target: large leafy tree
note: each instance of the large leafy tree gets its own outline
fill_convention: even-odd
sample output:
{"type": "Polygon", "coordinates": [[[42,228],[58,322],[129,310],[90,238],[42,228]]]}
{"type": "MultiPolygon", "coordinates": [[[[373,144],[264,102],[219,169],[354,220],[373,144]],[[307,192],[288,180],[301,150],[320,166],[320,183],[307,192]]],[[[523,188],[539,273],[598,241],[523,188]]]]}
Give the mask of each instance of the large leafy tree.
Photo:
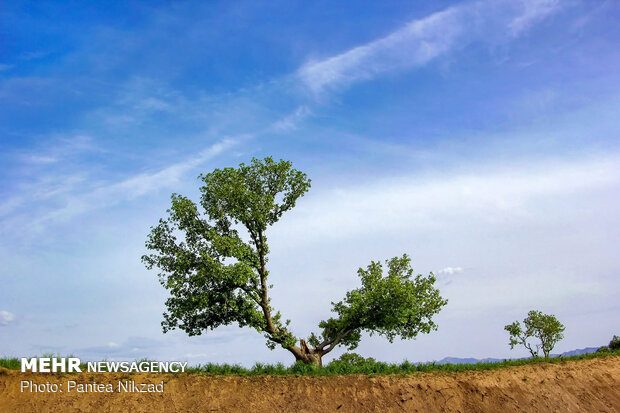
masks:
{"type": "Polygon", "coordinates": [[[554,348],[556,343],[562,339],[565,326],[556,319],[555,315],[546,315],[539,311],[531,310],[523,321],[524,327],[517,321],[505,326],[504,329],[509,332],[510,336],[509,344],[512,350],[517,345],[522,345],[529,351],[533,358],[539,357],[539,351],[542,350],[545,358],[549,358],[550,352],[554,348]],[[535,340],[532,343],[531,339],[535,340]]]}
{"type": "Polygon", "coordinates": [[[340,344],[352,350],[358,345],[363,331],[384,336],[391,341],[397,337],[409,339],[437,328],[431,319],[446,303],[434,286],[435,276],[414,275],[408,255],[387,260],[384,267],[380,262],[371,262],[366,269],[358,269],[362,287],[347,292],[343,300],[332,304],[335,316],[319,323],[320,332],[305,339],[295,337],[289,329],[289,320],[284,322],[281,315],[270,303],[267,264],[269,251],[266,234],[267,228],[277,222],[283,213],[291,209],[310,187],[310,181],[305,174],[292,168],[291,163],[286,161],[275,162],[270,156],[263,160],[253,159],[250,165],[241,164],[238,168],[217,169],[200,177],[203,182],[200,205],[204,212],[200,212],[197,204],[181,195],[173,194],[168,216],[152,228],[145,245],[152,253],[141,257],[148,269],[158,267],[161,284],[170,292],[162,325],[164,332],[178,327],[190,335],[198,335],[207,330],[234,323],[253,328],[264,334],[270,348],[281,347],[291,352],[299,362],[321,365],[321,358],[340,344]]]}

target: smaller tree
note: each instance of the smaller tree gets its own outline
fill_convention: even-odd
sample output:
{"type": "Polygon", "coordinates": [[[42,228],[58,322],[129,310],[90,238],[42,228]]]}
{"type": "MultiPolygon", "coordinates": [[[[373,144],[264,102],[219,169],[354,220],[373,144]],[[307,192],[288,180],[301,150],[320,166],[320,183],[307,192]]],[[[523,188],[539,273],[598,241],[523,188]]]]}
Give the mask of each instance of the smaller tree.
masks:
{"type": "Polygon", "coordinates": [[[528,314],[527,318],[523,319],[524,329],[518,321],[505,326],[505,330],[509,332],[510,336],[510,345],[511,349],[520,344],[530,351],[533,358],[537,358],[541,349],[545,358],[549,358],[549,354],[557,342],[563,339],[563,333],[566,327],[557,320],[556,316],[543,314],[539,311],[532,310],[528,314]],[[538,339],[541,343],[533,343],[527,340],[532,338],[538,339]]]}

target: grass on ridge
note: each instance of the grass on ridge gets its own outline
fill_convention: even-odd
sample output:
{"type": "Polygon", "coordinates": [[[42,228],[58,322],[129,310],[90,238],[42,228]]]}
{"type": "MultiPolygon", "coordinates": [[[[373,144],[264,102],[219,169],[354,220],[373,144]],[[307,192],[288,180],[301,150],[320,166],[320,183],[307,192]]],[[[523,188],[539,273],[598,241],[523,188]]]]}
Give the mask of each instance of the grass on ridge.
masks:
{"type": "MultiPolygon", "coordinates": [[[[208,363],[187,368],[186,373],[217,375],[241,375],[245,376],[264,375],[291,375],[328,376],[354,374],[372,375],[409,374],[417,372],[454,372],[484,370],[490,370],[512,366],[517,366],[542,363],[560,363],[572,360],[582,360],[615,355],[620,355],[620,350],[605,352],[595,353],[566,357],[555,357],[548,359],[541,358],[533,359],[505,360],[501,362],[495,362],[471,364],[412,363],[408,361],[400,363],[389,363],[366,360],[360,363],[351,364],[335,360],[322,367],[318,367],[301,363],[296,363],[290,366],[286,366],[281,363],[273,364],[256,363],[251,369],[238,365],[208,363]]],[[[21,369],[20,360],[16,358],[0,358],[0,367],[17,370],[21,369]]]]}
{"type": "Polygon", "coordinates": [[[541,358],[533,359],[505,360],[501,362],[493,362],[470,364],[458,364],[414,363],[407,361],[400,363],[387,363],[368,360],[358,364],[349,364],[340,362],[336,360],[322,367],[318,367],[301,363],[296,363],[289,367],[279,363],[274,365],[257,363],[250,369],[237,365],[219,364],[209,363],[187,368],[186,371],[190,373],[221,375],[297,375],[324,376],[354,374],[374,375],[379,374],[408,374],[418,372],[431,372],[435,371],[452,372],[483,370],[491,370],[506,367],[542,363],[560,363],[565,361],[590,359],[612,355],[620,355],[620,350],[610,352],[596,353],[565,357],[556,357],[548,359],[541,358]]]}

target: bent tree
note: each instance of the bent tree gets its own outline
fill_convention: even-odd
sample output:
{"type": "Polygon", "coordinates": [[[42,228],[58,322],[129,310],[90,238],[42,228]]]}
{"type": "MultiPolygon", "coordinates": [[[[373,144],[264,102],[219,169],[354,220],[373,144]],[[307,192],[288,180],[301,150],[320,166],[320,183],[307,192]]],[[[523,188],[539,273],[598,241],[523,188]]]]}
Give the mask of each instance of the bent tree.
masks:
{"type": "Polygon", "coordinates": [[[509,345],[512,350],[516,345],[521,344],[529,351],[533,358],[537,358],[541,349],[545,358],[549,358],[550,352],[554,348],[556,343],[562,339],[565,327],[554,315],[546,315],[539,311],[531,310],[523,321],[525,330],[517,320],[503,328],[510,334],[510,338],[509,345]],[[528,341],[531,338],[538,339],[539,343],[532,343],[528,341]]]}
{"type": "Polygon", "coordinates": [[[192,336],[222,325],[237,323],[241,327],[248,326],[264,334],[269,348],[281,347],[292,353],[297,361],[321,366],[323,356],[339,345],[354,349],[360,341],[362,332],[383,335],[391,342],[397,337],[409,339],[437,328],[431,318],[447,303],[434,286],[435,276],[413,275],[410,258],[406,255],[386,260],[386,274],[381,262],[372,262],[364,269],[357,270],[362,286],[346,293],[344,299],[332,304],[334,316],[319,323],[319,332],[304,339],[295,337],[289,329],[290,320],[283,321],[280,312],[274,309],[270,302],[267,265],[269,250],[266,233],[268,228],[279,220],[283,213],[293,208],[298,200],[310,187],[310,181],[305,174],[292,168],[292,163],[285,161],[275,162],[270,156],[263,160],[253,159],[250,165],[240,164],[238,168],[217,169],[200,177],[202,181],[200,205],[204,213],[191,199],[173,193],[168,216],[151,229],[145,246],[153,253],[141,257],[147,268],[158,267],[160,283],[170,292],[162,325],[164,333],[177,327],[192,336]]]}

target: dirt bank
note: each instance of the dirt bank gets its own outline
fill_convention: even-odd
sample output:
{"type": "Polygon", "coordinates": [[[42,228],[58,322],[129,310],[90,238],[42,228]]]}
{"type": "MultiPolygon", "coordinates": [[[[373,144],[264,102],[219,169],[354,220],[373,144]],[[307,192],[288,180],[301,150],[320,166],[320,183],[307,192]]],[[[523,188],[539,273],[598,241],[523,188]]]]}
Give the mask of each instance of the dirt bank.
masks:
{"type": "Polygon", "coordinates": [[[620,412],[620,356],[608,357],[551,364],[540,364],[506,368],[497,370],[454,373],[422,373],[406,376],[354,376],[324,377],[264,376],[250,377],[228,376],[137,374],[23,374],[18,371],[0,370],[0,412],[175,412],[404,412],[620,412]],[[60,391],[33,392],[27,388],[22,392],[22,380],[40,385],[57,384],[60,391]],[[125,387],[119,388],[119,382],[131,389],[131,380],[140,388],[142,383],[160,384],[159,388],[151,386],[152,393],[127,392],[125,387]]]}

